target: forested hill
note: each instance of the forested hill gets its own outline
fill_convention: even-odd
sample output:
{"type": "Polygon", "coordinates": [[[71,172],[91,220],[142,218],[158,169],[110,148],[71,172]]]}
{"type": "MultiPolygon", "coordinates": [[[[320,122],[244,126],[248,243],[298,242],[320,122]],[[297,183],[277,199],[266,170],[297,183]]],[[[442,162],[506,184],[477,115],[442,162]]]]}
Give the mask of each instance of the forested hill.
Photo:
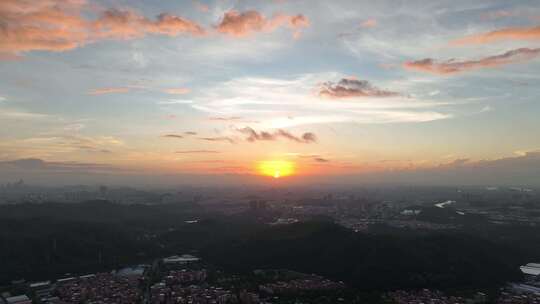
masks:
{"type": "Polygon", "coordinates": [[[29,204],[0,206],[0,284],[21,278],[31,280],[56,278],[68,273],[79,274],[111,269],[135,263],[150,262],[154,259],[173,254],[192,252],[200,255],[209,263],[232,272],[249,273],[258,268],[284,268],[310,273],[317,273],[365,290],[386,290],[400,288],[456,288],[491,287],[520,278],[519,266],[540,257],[540,232],[538,228],[489,225],[473,229],[421,232],[356,233],[328,221],[314,221],[281,226],[269,226],[257,222],[249,215],[226,216],[208,213],[194,205],[176,204],[151,206],[139,205],[118,205],[101,201],[79,204],[29,204]],[[184,221],[197,217],[198,223],[189,224],[184,221]]]}

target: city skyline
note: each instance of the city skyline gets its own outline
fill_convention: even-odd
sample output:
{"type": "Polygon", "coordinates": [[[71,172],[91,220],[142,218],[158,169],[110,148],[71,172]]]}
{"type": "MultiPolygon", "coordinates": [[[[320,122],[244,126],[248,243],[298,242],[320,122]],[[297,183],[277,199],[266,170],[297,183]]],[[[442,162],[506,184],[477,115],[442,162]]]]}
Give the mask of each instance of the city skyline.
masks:
{"type": "Polygon", "coordinates": [[[90,181],[113,175],[128,182],[137,176],[183,177],[182,181],[190,181],[190,175],[238,176],[240,181],[251,175],[295,176],[307,181],[330,175],[337,181],[357,181],[467,184],[520,183],[540,185],[540,111],[538,82],[540,78],[540,6],[534,1],[362,1],[127,1],[53,0],[41,1],[5,0],[0,5],[0,173],[0,181],[32,177],[39,181],[90,181]]]}

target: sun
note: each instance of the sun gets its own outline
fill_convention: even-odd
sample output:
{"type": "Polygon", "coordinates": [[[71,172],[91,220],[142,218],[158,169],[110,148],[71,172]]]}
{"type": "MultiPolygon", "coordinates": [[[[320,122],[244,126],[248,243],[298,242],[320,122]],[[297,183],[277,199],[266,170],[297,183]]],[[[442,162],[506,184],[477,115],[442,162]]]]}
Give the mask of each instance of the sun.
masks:
{"type": "Polygon", "coordinates": [[[258,165],[258,171],[261,175],[270,176],[277,179],[282,177],[289,176],[294,174],[294,163],[289,161],[277,160],[272,160],[270,161],[261,161],[258,165]]]}

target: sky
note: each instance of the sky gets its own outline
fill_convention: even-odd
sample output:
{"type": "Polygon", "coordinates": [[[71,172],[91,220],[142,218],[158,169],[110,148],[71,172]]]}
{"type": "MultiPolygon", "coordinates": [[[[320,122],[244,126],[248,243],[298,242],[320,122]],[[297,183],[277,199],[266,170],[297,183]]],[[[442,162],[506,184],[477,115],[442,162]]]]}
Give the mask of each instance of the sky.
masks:
{"type": "Polygon", "coordinates": [[[336,181],[366,180],[485,184],[489,183],[540,184],[540,2],[532,0],[422,1],[317,1],[313,0],[235,1],[183,1],[3,0],[0,4],[0,181],[21,178],[69,182],[98,180],[104,176],[121,176],[126,182],[135,176],[167,176],[173,180],[189,181],[189,176],[291,175],[308,181],[315,177],[336,177],[336,181]]]}

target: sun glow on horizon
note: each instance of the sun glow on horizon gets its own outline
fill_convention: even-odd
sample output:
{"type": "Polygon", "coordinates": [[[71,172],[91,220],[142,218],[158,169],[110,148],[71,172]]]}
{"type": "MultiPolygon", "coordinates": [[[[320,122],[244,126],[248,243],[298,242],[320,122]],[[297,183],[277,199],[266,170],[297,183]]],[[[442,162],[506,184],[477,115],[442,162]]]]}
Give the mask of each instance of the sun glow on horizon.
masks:
{"type": "Polygon", "coordinates": [[[277,179],[278,178],[289,176],[295,174],[294,166],[293,162],[288,161],[276,160],[270,161],[261,161],[258,165],[258,172],[262,175],[266,176],[270,176],[277,179]]]}

